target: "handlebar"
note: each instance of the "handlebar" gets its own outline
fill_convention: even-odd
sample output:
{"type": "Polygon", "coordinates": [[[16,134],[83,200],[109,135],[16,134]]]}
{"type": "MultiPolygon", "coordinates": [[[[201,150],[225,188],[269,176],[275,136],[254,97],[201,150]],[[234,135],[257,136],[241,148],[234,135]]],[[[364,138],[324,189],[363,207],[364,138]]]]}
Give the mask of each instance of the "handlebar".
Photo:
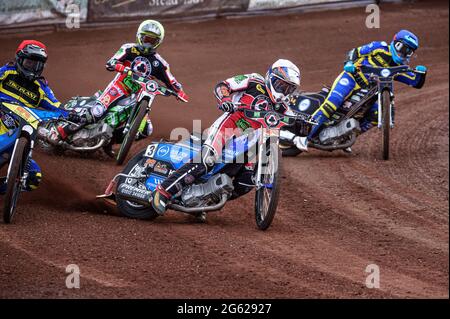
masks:
{"type": "Polygon", "coordinates": [[[178,93],[160,84],[152,77],[143,77],[136,74],[129,70],[129,74],[131,73],[132,78],[134,81],[143,83],[147,84],[151,81],[152,81],[158,86],[153,89],[148,91],[158,92],[162,95],[166,96],[170,96],[172,95],[180,99],[180,97],[178,93]]]}
{"type": "Polygon", "coordinates": [[[369,66],[365,65],[363,65],[358,68],[361,72],[370,74],[373,76],[381,78],[390,78],[395,76],[396,75],[404,73],[413,72],[417,72],[409,67],[410,66],[403,65],[395,67],[388,67],[386,68],[369,66]]]}
{"type": "MultiPolygon", "coordinates": [[[[296,120],[300,117],[296,115],[292,115],[282,114],[278,112],[274,111],[259,111],[246,108],[239,107],[235,110],[237,111],[249,114],[256,115],[256,114],[259,115],[254,117],[257,118],[264,118],[268,113],[275,114],[281,119],[284,118],[288,118],[296,120]]],[[[240,103],[236,103],[235,105],[237,104],[240,106],[245,106],[249,107],[251,105],[248,105],[240,103]]]]}

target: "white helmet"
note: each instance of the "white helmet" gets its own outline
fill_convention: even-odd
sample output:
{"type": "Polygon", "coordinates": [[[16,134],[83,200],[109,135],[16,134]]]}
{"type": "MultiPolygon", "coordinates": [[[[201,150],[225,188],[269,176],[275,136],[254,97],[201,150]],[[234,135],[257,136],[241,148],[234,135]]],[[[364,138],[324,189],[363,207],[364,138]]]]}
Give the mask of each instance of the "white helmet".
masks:
{"type": "Polygon", "coordinates": [[[280,59],[271,66],[267,73],[266,78],[266,84],[269,94],[271,98],[274,103],[281,103],[288,107],[289,103],[289,96],[293,93],[299,88],[301,81],[301,73],[298,67],[289,60],[280,59]]]}
{"type": "Polygon", "coordinates": [[[138,29],[137,34],[137,44],[144,46],[150,46],[154,49],[158,48],[164,40],[165,34],[165,30],[163,26],[160,22],[153,20],[146,20],[141,23],[138,29]]]}

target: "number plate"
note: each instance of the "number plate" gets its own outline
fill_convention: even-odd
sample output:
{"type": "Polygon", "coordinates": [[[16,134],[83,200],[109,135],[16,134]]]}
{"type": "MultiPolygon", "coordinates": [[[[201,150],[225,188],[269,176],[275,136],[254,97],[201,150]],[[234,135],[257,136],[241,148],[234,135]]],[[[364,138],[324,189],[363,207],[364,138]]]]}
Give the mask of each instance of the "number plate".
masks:
{"type": "Polygon", "coordinates": [[[148,146],[146,151],[144,155],[144,156],[149,158],[153,158],[155,154],[159,144],[152,144],[148,146]]]}

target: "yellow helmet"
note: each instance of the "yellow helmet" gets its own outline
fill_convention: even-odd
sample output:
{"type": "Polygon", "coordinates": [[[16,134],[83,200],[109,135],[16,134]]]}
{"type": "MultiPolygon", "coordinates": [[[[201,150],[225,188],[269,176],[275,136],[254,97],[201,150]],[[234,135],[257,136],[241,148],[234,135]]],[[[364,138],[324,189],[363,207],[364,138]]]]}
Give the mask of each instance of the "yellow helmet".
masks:
{"type": "Polygon", "coordinates": [[[164,39],[165,35],[165,30],[163,26],[160,22],[153,20],[147,20],[142,22],[139,27],[137,33],[137,44],[144,46],[149,45],[154,49],[158,48],[162,43],[164,39]]]}

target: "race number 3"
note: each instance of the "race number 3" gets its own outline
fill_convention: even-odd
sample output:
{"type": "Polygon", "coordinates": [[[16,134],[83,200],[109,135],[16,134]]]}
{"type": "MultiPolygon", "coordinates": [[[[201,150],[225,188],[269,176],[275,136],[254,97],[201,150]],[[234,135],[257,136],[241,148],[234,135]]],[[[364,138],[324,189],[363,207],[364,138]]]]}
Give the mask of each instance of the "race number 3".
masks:
{"type": "Polygon", "coordinates": [[[148,146],[144,156],[149,158],[153,158],[155,154],[158,147],[158,144],[153,144],[148,146]]]}

